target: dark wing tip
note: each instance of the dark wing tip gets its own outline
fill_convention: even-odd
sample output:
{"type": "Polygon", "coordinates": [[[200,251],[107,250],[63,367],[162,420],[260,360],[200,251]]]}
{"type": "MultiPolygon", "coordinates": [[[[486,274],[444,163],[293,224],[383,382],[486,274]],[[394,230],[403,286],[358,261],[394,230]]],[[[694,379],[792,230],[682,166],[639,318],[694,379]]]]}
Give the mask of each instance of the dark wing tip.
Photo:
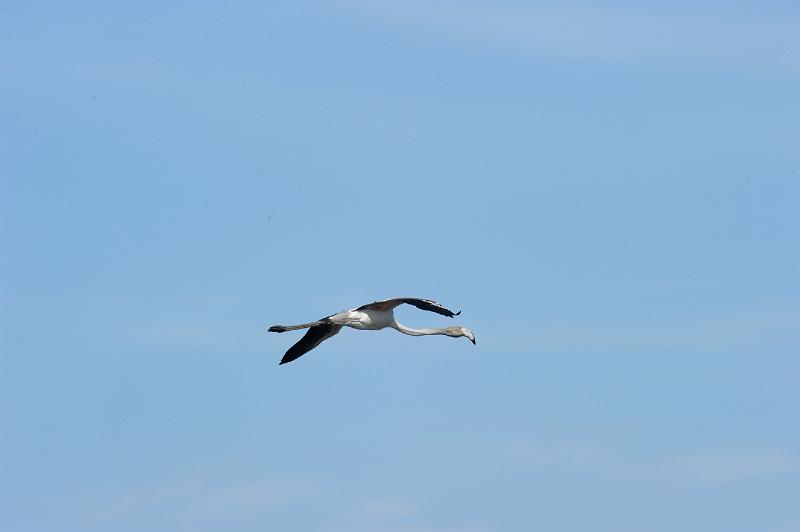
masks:
{"type": "Polygon", "coordinates": [[[398,301],[402,303],[406,303],[416,307],[422,310],[433,312],[448,317],[453,317],[460,314],[460,310],[458,313],[454,313],[436,301],[427,299],[411,298],[399,298],[392,301],[398,301]]]}
{"type": "Polygon", "coordinates": [[[297,354],[297,350],[290,350],[286,352],[278,364],[281,365],[289,363],[295,360],[304,354],[306,351],[297,354]]]}
{"type": "Polygon", "coordinates": [[[318,325],[312,326],[307,330],[305,335],[286,352],[278,365],[291,362],[295,360],[316,347],[325,340],[338,333],[342,326],[326,321],[318,325]]]}
{"type": "Polygon", "coordinates": [[[291,362],[295,360],[304,354],[303,352],[299,355],[298,355],[290,350],[291,351],[287,351],[281,359],[278,365],[282,365],[291,362]]]}

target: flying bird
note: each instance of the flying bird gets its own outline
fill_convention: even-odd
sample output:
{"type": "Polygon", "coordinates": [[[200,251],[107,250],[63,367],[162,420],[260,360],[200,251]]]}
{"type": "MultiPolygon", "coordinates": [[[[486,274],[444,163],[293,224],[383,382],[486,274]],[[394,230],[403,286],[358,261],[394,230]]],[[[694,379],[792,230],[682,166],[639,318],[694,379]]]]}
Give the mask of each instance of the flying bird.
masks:
{"type": "Polygon", "coordinates": [[[386,328],[392,328],[402,333],[414,336],[435,335],[444,335],[452,337],[466,337],[475,345],[475,334],[471,330],[458,326],[435,328],[413,329],[395,321],[394,309],[403,303],[412,305],[420,309],[437,313],[451,318],[461,313],[454,313],[433,300],[413,298],[395,298],[375,302],[350,310],[337,313],[313,322],[289,326],[277,325],[269,327],[268,332],[283,332],[302,329],[309,329],[303,337],[286,352],[278,365],[293,361],[316,347],[322,342],[338,333],[345,326],[361,330],[378,330],[386,328]]]}

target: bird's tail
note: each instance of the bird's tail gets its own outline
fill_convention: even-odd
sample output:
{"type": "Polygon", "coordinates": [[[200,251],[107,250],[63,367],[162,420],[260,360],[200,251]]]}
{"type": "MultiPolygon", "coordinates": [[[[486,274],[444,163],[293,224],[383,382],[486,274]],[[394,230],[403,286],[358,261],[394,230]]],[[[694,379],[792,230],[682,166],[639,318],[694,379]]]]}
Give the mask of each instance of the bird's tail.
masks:
{"type": "Polygon", "coordinates": [[[322,320],[309,323],[287,326],[281,325],[277,325],[269,327],[268,332],[275,332],[280,333],[288,331],[304,329],[310,328],[321,324],[322,320]]]}

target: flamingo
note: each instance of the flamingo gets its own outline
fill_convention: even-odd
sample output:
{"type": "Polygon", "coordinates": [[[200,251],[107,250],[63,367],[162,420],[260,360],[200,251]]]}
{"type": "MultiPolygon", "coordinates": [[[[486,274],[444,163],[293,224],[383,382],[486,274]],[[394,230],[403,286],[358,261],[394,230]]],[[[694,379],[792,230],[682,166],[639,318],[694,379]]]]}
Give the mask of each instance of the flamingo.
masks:
{"type": "Polygon", "coordinates": [[[388,327],[410,336],[443,335],[454,337],[467,337],[475,346],[476,342],[474,333],[469,329],[458,326],[435,328],[412,329],[396,321],[394,315],[394,309],[402,304],[410,304],[420,309],[437,313],[451,318],[460,314],[460,311],[455,313],[434,301],[420,298],[394,298],[373,302],[350,310],[339,312],[316,321],[291,326],[277,325],[269,327],[268,332],[281,333],[294,330],[309,329],[304,336],[287,351],[278,364],[281,365],[293,361],[316,347],[325,340],[335,335],[345,326],[360,330],[380,330],[388,327]]]}

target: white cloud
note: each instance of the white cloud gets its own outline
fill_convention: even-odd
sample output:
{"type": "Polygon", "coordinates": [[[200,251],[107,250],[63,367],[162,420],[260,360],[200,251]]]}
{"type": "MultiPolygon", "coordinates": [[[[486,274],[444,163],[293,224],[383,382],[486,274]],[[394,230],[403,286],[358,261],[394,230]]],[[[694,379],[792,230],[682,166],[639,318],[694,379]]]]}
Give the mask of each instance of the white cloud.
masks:
{"type": "Polygon", "coordinates": [[[493,2],[468,2],[411,0],[403,2],[363,0],[339,0],[335,5],[377,22],[418,30],[462,42],[519,53],[611,62],[655,63],[675,63],[693,65],[715,65],[736,70],[781,72],[795,75],[800,73],[800,57],[795,52],[800,43],[797,30],[800,20],[797,16],[776,17],[736,15],[695,11],[659,11],[654,8],[611,6],[592,4],[504,4],[493,2]]]}

